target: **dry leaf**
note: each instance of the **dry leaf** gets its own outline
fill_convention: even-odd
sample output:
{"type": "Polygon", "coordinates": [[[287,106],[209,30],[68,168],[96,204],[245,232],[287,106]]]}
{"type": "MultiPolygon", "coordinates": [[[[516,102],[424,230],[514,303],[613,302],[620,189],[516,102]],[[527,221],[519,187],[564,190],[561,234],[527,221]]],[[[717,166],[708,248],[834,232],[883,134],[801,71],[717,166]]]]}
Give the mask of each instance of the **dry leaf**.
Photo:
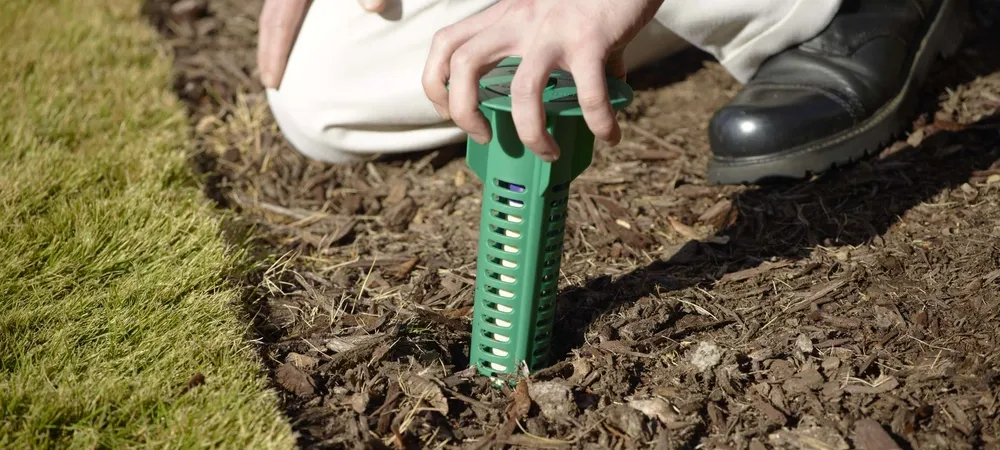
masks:
{"type": "Polygon", "coordinates": [[[578,358],[573,360],[572,364],[573,368],[573,373],[568,380],[570,383],[577,384],[581,383],[591,372],[591,366],[587,360],[582,358],[578,358]]]}
{"type": "Polygon", "coordinates": [[[532,401],[529,394],[526,382],[522,381],[516,387],[514,391],[512,400],[507,409],[507,417],[510,422],[517,421],[527,416],[530,411],[532,401]]]}

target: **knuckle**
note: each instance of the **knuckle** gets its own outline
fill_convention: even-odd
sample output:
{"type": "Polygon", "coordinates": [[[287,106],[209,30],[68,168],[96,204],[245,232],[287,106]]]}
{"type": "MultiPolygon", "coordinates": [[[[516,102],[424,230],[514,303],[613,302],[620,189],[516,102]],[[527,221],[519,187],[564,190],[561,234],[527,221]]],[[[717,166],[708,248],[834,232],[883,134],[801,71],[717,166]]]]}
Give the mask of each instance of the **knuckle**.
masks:
{"type": "Polygon", "coordinates": [[[514,102],[520,102],[531,101],[540,95],[540,92],[534,83],[530,80],[524,77],[516,78],[511,82],[511,96],[514,102]]]}
{"type": "Polygon", "coordinates": [[[422,87],[426,95],[435,103],[447,101],[448,93],[445,84],[437,74],[433,71],[427,71],[423,74],[421,82],[422,87]]]}
{"type": "Polygon", "coordinates": [[[451,66],[452,72],[465,71],[474,70],[477,60],[478,59],[473,51],[467,48],[463,47],[454,52],[451,59],[451,66]]]}
{"type": "MultiPolygon", "coordinates": [[[[576,52],[583,52],[588,53],[593,51],[601,41],[597,37],[603,33],[599,26],[589,23],[575,23],[572,27],[574,32],[564,37],[564,44],[569,51],[576,52]]],[[[554,18],[552,26],[556,26],[558,18],[554,18]]],[[[563,23],[560,27],[567,27],[563,23]]]]}
{"type": "Polygon", "coordinates": [[[432,39],[432,47],[450,47],[454,41],[454,35],[452,26],[448,26],[438,30],[434,35],[432,39]]]}
{"type": "Polygon", "coordinates": [[[519,0],[510,5],[510,6],[506,13],[512,16],[510,17],[519,21],[524,21],[528,22],[532,21],[536,14],[537,8],[536,0],[519,0]]]}
{"type": "Polygon", "coordinates": [[[608,102],[603,95],[596,94],[581,94],[578,98],[578,102],[583,110],[601,110],[603,116],[603,109],[608,106],[608,102]]]}

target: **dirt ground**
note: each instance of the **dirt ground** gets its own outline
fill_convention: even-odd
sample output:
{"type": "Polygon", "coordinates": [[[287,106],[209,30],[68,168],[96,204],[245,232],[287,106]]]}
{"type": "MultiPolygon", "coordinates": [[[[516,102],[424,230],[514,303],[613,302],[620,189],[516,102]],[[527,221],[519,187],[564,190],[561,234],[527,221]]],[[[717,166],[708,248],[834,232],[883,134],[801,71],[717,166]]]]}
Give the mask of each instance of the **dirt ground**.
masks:
{"type": "Polygon", "coordinates": [[[756,187],[719,187],[706,184],[706,120],[740,88],[718,65],[692,50],[630,77],[639,97],[624,118],[625,141],[616,149],[598,148],[593,166],[572,186],[552,365],[512,390],[497,391],[467,370],[481,182],[466,168],[461,147],[340,167],[306,161],[284,142],[270,117],[255,72],[255,20],[261,1],[153,0],[146,9],[176,54],[176,91],[188,103],[196,132],[191,164],[205,176],[204,191],[237,216],[233,229],[250,229],[250,248],[283,255],[261,267],[259,287],[247,298],[268,368],[304,448],[485,448],[506,445],[525,448],[891,448],[998,448],[1000,396],[1000,333],[1000,117],[1000,47],[991,20],[997,8],[984,3],[959,56],[936,68],[911,132],[871,160],[806,182],[756,187]]]}

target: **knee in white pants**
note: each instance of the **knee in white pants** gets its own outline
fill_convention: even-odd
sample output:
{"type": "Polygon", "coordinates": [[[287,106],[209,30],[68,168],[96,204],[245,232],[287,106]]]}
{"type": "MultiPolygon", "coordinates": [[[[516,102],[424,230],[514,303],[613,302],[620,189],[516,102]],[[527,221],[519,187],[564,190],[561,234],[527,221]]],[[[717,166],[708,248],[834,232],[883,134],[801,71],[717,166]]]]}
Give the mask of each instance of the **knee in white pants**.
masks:
{"type": "Polygon", "coordinates": [[[332,164],[343,164],[361,161],[365,159],[364,155],[352,152],[333,146],[327,139],[323,139],[318,133],[310,133],[305,130],[303,121],[294,114],[294,110],[284,103],[280,92],[269,88],[266,92],[270,110],[281,133],[291,146],[308,158],[332,164]]]}
{"type": "Polygon", "coordinates": [[[267,93],[270,108],[279,127],[289,143],[307,157],[324,162],[343,163],[367,159],[377,155],[425,150],[465,141],[465,134],[452,123],[441,118],[423,92],[421,76],[433,35],[440,27],[468,16],[490,5],[495,0],[466,0],[459,2],[440,0],[409,0],[399,3],[402,10],[398,16],[390,19],[364,11],[356,1],[326,0],[312,3],[291,53],[280,87],[267,93]]]}
{"type": "MultiPolygon", "coordinates": [[[[443,26],[463,19],[493,4],[496,0],[408,0],[399,3],[403,11],[394,21],[363,11],[355,1],[326,0],[312,3],[291,55],[280,89],[267,91],[271,110],[284,136],[296,149],[309,158],[332,163],[357,161],[379,154],[426,150],[465,141],[466,135],[451,122],[440,119],[422,89],[421,76],[434,33],[443,26]]],[[[647,26],[631,44],[627,59],[631,69],[678,51],[688,45],[680,37],[714,54],[741,80],[749,77],[761,60],[784,47],[814,35],[832,16],[841,0],[730,0],[707,3],[667,0],[657,15],[657,20],[647,26]]]]}

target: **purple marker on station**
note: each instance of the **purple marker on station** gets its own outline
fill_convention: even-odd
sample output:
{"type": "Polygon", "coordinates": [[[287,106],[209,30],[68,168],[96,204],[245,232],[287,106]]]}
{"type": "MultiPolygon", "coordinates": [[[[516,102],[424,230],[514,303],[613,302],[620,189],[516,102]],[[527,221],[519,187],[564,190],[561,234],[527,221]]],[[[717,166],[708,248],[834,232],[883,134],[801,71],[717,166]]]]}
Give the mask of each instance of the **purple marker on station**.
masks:
{"type": "MultiPolygon", "coordinates": [[[[509,189],[514,192],[521,193],[525,193],[525,187],[520,185],[514,184],[510,184],[509,189]]],[[[522,207],[524,203],[514,200],[510,200],[510,205],[517,207],[522,207]]]]}

